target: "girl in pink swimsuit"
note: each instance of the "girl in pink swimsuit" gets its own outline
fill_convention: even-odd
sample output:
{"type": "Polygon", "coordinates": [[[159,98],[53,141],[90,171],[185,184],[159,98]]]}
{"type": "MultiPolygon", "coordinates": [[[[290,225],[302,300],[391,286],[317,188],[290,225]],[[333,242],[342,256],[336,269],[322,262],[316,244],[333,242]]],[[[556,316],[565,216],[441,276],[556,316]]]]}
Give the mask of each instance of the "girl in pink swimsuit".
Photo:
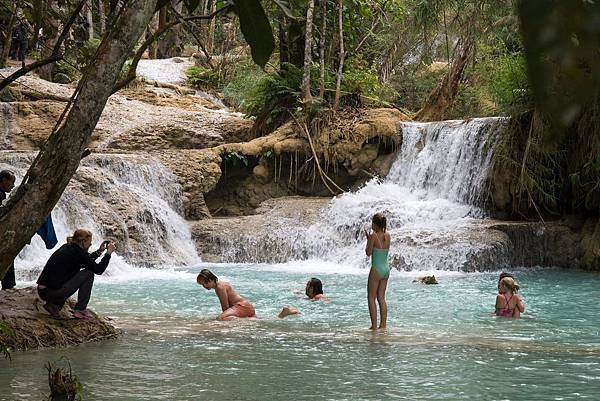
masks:
{"type": "Polygon", "coordinates": [[[505,277],[500,280],[498,287],[499,293],[496,298],[495,311],[496,316],[519,318],[521,313],[523,313],[525,309],[523,301],[520,295],[517,294],[519,287],[518,283],[514,281],[514,279],[510,277],[505,277]]]}
{"type": "Polygon", "coordinates": [[[252,304],[238,294],[229,283],[219,281],[217,277],[208,269],[204,269],[197,275],[197,283],[201,285],[208,290],[214,289],[218,297],[221,304],[222,312],[217,318],[217,320],[228,320],[234,318],[256,317],[254,308],[252,304]]]}

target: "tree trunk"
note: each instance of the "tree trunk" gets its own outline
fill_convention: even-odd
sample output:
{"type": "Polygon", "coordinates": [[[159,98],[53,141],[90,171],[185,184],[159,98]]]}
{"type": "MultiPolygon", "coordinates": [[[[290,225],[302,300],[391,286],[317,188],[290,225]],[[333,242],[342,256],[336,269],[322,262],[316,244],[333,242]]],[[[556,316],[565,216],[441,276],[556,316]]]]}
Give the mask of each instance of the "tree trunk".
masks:
{"type": "Polygon", "coordinates": [[[94,36],[93,15],[93,6],[92,0],[88,0],[86,5],[85,8],[86,17],[86,21],[88,25],[88,39],[92,40],[94,36]]]}
{"type": "Polygon", "coordinates": [[[16,19],[17,8],[17,4],[15,1],[7,27],[6,36],[6,40],[0,58],[0,68],[5,68],[7,60],[9,55],[12,42],[12,31],[13,31],[16,19]]]}
{"type": "MultiPolygon", "coordinates": [[[[58,5],[54,2],[49,1],[47,5],[48,9],[52,9],[53,12],[47,12],[45,18],[43,25],[46,33],[41,47],[40,54],[42,60],[50,57],[60,34],[59,26],[60,22],[52,16],[58,13],[58,5]]],[[[38,69],[38,73],[41,78],[51,82],[52,80],[55,68],[55,62],[41,67],[38,69]]]]}
{"type": "Polygon", "coordinates": [[[98,0],[99,18],[100,25],[99,28],[100,29],[99,33],[102,37],[106,29],[106,17],[105,13],[103,0],[98,0]]]}
{"type": "Polygon", "coordinates": [[[306,33],[305,38],[303,78],[301,92],[302,90],[302,99],[304,102],[308,102],[312,99],[310,83],[310,76],[312,61],[312,31],[314,8],[315,0],[309,0],[306,19],[306,33]]]}
{"type": "MultiPolygon", "coordinates": [[[[153,34],[158,31],[159,27],[159,18],[158,14],[154,14],[152,18],[148,27],[149,32],[147,32],[148,36],[146,37],[150,37],[153,34]]],[[[154,42],[148,46],[148,58],[151,59],[156,59],[157,57],[157,46],[156,42],[154,42]]]]}
{"type": "MultiPolygon", "coordinates": [[[[208,40],[207,47],[207,51],[211,56],[214,55],[214,45],[215,37],[216,19],[212,19],[210,22],[209,27],[208,40]]],[[[212,13],[216,11],[216,1],[214,0],[212,1],[211,2],[210,13],[212,13]]]]}
{"type": "MultiPolygon", "coordinates": [[[[157,43],[157,58],[161,59],[173,57],[181,55],[180,26],[176,26],[164,34],[157,43]]],[[[168,5],[160,10],[159,21],[159,28],[168,24],[169,23],[168,12],[168,5]]],[[[171,6],[180,14],[182,10],[183,3],[172,0],[171,6]]]]}
{"type": "Polygon", "coordinates": [[[124,63],[148,23],[158,0],[132,0],[120,14],[113,27],[100,44],[96,58],[90,64],[78,87],[78,92],[68,113],[62,122],[57,124],[57,128],[50,136],[34,161],[16,192],[0,210],[0,278],[4,275],[10,265],[21,250],[29,241],[54,207],[79,165],[82,153],[88,144],[93,131],[124,63]]]}
{"type": "Polygon", "coordinates": [[[319,45],[320,53],[320,77],[319,92],[319,96],[322,100],[324,98],[325,86],[325,44],[326,32],[327,10],[327,0],[321,0],[322,4],[322,23],[321,36],[319,45]]]}
{"type": "Polygon", "coordinates": [[[435,89],[431,92],[426,100],[422,109],[417,112],[413,119],[420,121],[438,121],[443,119],[446,112],[452,105],[458,92],[459,85],[464,73],[464,71],[473,53],[474,44],[471,38],[466,38],[459,41],[456,46],[454,54],[457,54],[452,63],[448,71],[439,82],[435,89]]]}
{"type": "Polygon", "coordinates": [[[339,107],[341,87],[341,82],[343,74],[343,70],[345,55],[344,45],[343,28],[343,0],[339,0],[339,11],[338,15],[339,29],[339,34],[340,50],[339,63],[336,80],[336,87],[334,103],[334,109],[337,109],[339,107]]]}

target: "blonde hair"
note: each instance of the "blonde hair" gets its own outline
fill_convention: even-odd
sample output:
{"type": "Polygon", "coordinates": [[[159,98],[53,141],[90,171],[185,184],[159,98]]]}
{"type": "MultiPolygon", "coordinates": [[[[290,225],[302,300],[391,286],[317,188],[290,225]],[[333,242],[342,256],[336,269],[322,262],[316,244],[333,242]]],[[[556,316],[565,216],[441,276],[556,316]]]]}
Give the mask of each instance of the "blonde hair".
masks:
{"type": "Polygon", "coordinates": [[[92,233],[90,231],[83,229],[76,229],[72,236],[70,243],[74,243],[82,247],[83,247],[83,242],[87,239],[92,237],[92,233]]]}
{"type": "Polygon", "coordinates": [[[509,277],[505,277],[499,282],[512,292],[514,293],[518,292],[518,291],[520,287],[519,285],[513,278],[509,277]]]}

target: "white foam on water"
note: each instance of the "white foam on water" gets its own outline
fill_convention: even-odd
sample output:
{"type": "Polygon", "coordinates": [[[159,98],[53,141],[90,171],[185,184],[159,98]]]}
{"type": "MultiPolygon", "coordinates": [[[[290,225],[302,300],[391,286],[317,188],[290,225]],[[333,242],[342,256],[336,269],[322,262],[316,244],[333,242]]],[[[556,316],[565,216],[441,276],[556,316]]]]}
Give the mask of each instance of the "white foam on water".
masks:
{"type": "Polygon", "coordinates": [[[320,215],[318,222],[307,227],[300,222],[274,221],[269,228],[269,233],[226,244],[229,249],[222,249],[226,258],[244,256],[247,261],[263,262],[267,253],[278,262],[293,260],[318,259],[319,263],[367,268],[369,262],[364,252],[365,237],[364,230],[370,228],[371,217],[380,211],[386,215],[389,229],[393,239],[390,256],[400,261],[396,264],[407,270],[460,270],[469,262],[471,255],[478,247],[468,236],[473,226],[486,214],[478,205],[485,194],[485,185],[493,154],[494,135],[503,130],[506,122],[504,118],[481,118],[465,121],[456,120],[430,123],[401,123],[402,147],[386,179],[373,179],[356,192],[343,194],[333,199],[320,215]]]}
{"type": "MultiPolygon", "coordinates": [[[[134,266],[152,265],[164,268],[175,265],[193,265],[200,262],[188,225],[181,215],[182,210],[180,188],[171,172],[160,164],[150,159],[127,155],[90,155],[85,159],[51,214],[59,243],[54,249],[48,250],[39,236],[35,235],[18,256],[15,262],[18,282],[29,282],[36,279],[51,254],[78,228],[89,229],[93,235],[92,250],[96,249],[104,238],[111,238],[112,229],[125,235],[111,259],[109,267],[105,273],[106,277],[129,276],[134,266]]],[[[0,169],[8,168],[16,173],[18,185],[33,159],[34,154],[7,152],[0,152],[0,169]]]]}

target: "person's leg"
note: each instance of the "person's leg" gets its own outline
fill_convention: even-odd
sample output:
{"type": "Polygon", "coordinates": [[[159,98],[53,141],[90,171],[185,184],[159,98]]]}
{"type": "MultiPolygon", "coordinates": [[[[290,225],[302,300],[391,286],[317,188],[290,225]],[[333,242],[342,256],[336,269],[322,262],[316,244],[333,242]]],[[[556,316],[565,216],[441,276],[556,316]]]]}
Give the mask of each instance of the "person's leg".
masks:
{"type": "Polygon", "coordinates": [[[82,281],[78,289],[78,300],[76,304],[74,309],[82,311],[86,309],[90,299],[93,285],[94,281],[94,274],[91,270],[85,269],[77,273],[82,276],[82,281]]]}
{"type": "Polygon", "coordinates": [[[377,297],[379,283],[380,281],[378,276],[372,267],[371,269],[368,278],[367,292],[368,306],[371,323],[370,330],[375,330],[377,327],[377,310],[376,306],[375,301],[377,297]]]}
{"type": "Polygon", "coordinates": [[[7,271],[4,277],[3,279],[2,277],[1,284],[2,290],[13,289],[16,285],[15,275],[14,264],[12,264],[7,271]]]}
{"type": "Polygon", "coordinates": [[[217,319],[218,320],[229,320],[233,318],[240,318],[255,317],[255,312],[254,307],[247,301],[242,303],[237,303],[231,307],[221,313],[217,319]]]}
{"type": "Polygon", "coordinates": [[[82,310],[86,308],[90,298],[92,285],[93,285],[94,273],[89,270],[85,269],[80,271],[72,278],[68,281],[59,289],[48,289],[48,288],[38,291],[42,299],[57,306],[60,311],[68,298],[79,290],[78,301],[75,308],[78,309],[83,306],[82,310]]]}
{"type": "Polygon", "coordinates": [[[298,308],[290,307],[286,305],[286,306],[283,307],[281,311],[278,315],[279,318],[285,318],[286,316],[295,315],[299,315],[300,313],[301,312],[297,309],[298,308]]]}
{"type": "Polygon", "coordinates": [[[380,313],[380,322],[379,329],[385,329],[387,324],[387,304],[385,298],[385,294],[387,286],[388,280],[380,280],[379,285],[377,292],[377,300],[379,305],[380,313]]]}

